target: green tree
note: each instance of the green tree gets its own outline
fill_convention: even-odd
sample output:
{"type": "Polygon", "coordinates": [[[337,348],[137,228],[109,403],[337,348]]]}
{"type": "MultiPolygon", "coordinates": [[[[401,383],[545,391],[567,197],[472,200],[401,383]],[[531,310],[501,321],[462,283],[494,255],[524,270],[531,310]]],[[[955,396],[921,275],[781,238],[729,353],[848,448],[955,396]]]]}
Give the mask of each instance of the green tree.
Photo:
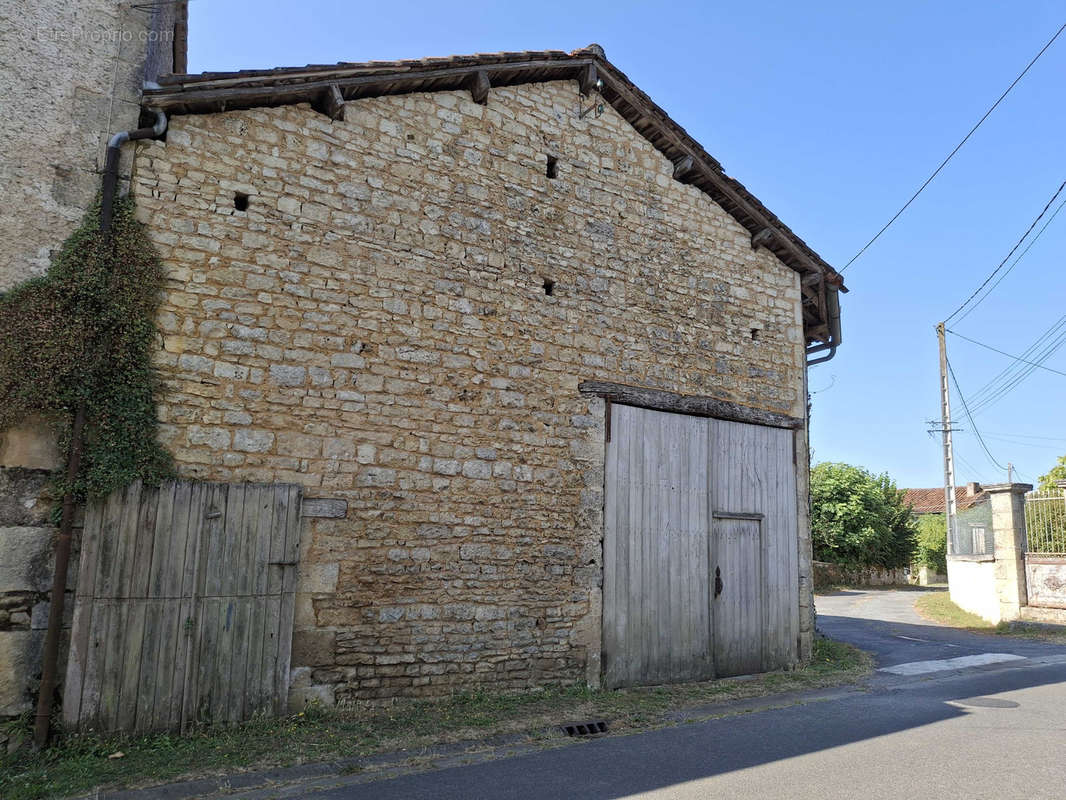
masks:
{"type": "Polygon", "coordinates": [[[939,574],[946,574],[946,556],[947,534],[946,517],[942,514],[924,514],[917,519],[917,527],[915,557],[915,564],[924,565],[934,570],[939,574]]]}
{"type": "Polygon", "coordinates": [[[816,559],[852,566],[873,566],[893,568],[909,565],[914,552],[917,528],[909,509],[903,502],[904,494],[886,474],[876,475],[857,467],[840,463],[821,463],[814,466],[811,476],[812,532],[814,555],[816,559]]]}
{"type": "Polygon", "coordinates": [[[1060,456],[1054,466],[1045,474],[1040,476],[1039,481],[1038,490],[1045,491],[1056,489],[1055,480],[1066,480],[1066,456],[1060,456]]]}

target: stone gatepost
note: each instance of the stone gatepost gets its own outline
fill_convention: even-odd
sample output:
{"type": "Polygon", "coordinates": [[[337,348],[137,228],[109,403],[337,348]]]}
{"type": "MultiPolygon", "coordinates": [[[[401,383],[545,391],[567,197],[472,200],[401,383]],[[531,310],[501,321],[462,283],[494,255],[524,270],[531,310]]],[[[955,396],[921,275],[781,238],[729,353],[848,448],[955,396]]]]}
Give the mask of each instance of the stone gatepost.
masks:
{"type": "Polygon", "coordinates": [[[994,581],[1000,608],[1000,620],[1007,621],[1018,619],[1021,607],[1027,606],[1027,597],[1024,556],[1026,540],[1026,533],[1024,511],[1025,493],[1034,489],[1031,484],[1014,483],[1008,484],[985,485],[984,490],[990,494],[994,543],[994,581]]]}

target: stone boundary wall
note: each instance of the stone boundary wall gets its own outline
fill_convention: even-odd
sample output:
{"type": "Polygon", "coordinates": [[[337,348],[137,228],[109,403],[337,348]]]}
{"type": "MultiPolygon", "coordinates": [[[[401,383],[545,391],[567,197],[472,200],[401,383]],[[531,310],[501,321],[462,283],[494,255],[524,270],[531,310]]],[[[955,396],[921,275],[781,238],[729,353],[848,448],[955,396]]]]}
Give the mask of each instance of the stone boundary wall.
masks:
{"type": "Polygon", "coordinates": [[[990,495],[991,522],[994,545],[992,554],[974,556],[949,554],[947,558],[949,590],[951,600],[962,608],[993,623],[1017,620],[1027,606],[1026,574],[1024,554],[1026,537],[1024,509],[1025,493],[1033,488],[1031,484],[1014,484],[985,485],[984,490],[990,495]]]}
{"type": "Polygon", "coordinates": [[[856,587],[871,586],[894,586],[905,585],[909,583],[905,568],[890,569],[875,567],[867,567],[851,568],[829,562],[813,561],[814,589],[824,589],[836,586],[851,586],[856,587]]]}
{"type": "Polygon", "coordinates": [[[346,498],[349,517],[309,524],[302,545],[293,656],[295,691],[330,702],[440,693],[464,686],[507,688],[598,680],[605,404],[576,390],[582,380],[605,380],[718,398],[798,417],[805,417],[805,361],[798,276],[764,249],[752,250],[750,234],[700,191],[673,180],[673,166],[612,110],[579,119],[576,81],[493,89],[484,107],[462,91],[382,97],[347,103],[344,121],[332,121],[304,105],[172,118],[167,140],[138,147],[132,191],[167,269],[167,290],[159,321],[165,336],[157,361],[165,389],[160,411],[163,437],[188,478],[299,482],[310,495],[346,498]]]}

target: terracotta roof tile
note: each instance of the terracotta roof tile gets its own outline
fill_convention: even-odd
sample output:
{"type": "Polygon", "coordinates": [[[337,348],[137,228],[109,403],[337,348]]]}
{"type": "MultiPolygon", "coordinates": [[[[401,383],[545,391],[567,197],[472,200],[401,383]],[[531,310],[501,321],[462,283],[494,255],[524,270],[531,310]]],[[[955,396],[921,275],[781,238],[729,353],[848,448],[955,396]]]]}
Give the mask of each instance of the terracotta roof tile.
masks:
{"type": "MultiPolygon", "coordinates": [[[[904,503],[911,506],[914,513],[919,514],[945,513],[945,491],[943,487],[931,488],[905,489],[904,503]]],[[[963,511],[969,509],[983,502],[988,498],[988,494],[982,490],[980,484],[967,484],[966,486],[956,487],[955,492],[956,510],[963,511]]]]}

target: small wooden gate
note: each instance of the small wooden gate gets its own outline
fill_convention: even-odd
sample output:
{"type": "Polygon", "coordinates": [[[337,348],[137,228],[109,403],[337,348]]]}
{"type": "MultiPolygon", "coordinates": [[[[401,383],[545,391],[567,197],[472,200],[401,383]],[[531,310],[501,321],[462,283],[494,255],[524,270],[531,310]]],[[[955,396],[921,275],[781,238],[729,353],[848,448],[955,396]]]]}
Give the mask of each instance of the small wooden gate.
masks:
{"type": "Polygon", "coordinates": [[[792,430],[612,404],[606,463],[603,642],[604,684],[611,687],[707,679],[787,666],[795,660],[798,631],[797,500],[792,430]]]}
{"type": "Polygon", "coordinates": [[[301,494],[299,486],[170,482],[155,489],[136,483],[87,508],[82,544],[63,707],[64,721],[70,729],[133,732],[183,730],[198,722],[237,722],[258,713],[282,713],[287,701],[301,494]]]}

